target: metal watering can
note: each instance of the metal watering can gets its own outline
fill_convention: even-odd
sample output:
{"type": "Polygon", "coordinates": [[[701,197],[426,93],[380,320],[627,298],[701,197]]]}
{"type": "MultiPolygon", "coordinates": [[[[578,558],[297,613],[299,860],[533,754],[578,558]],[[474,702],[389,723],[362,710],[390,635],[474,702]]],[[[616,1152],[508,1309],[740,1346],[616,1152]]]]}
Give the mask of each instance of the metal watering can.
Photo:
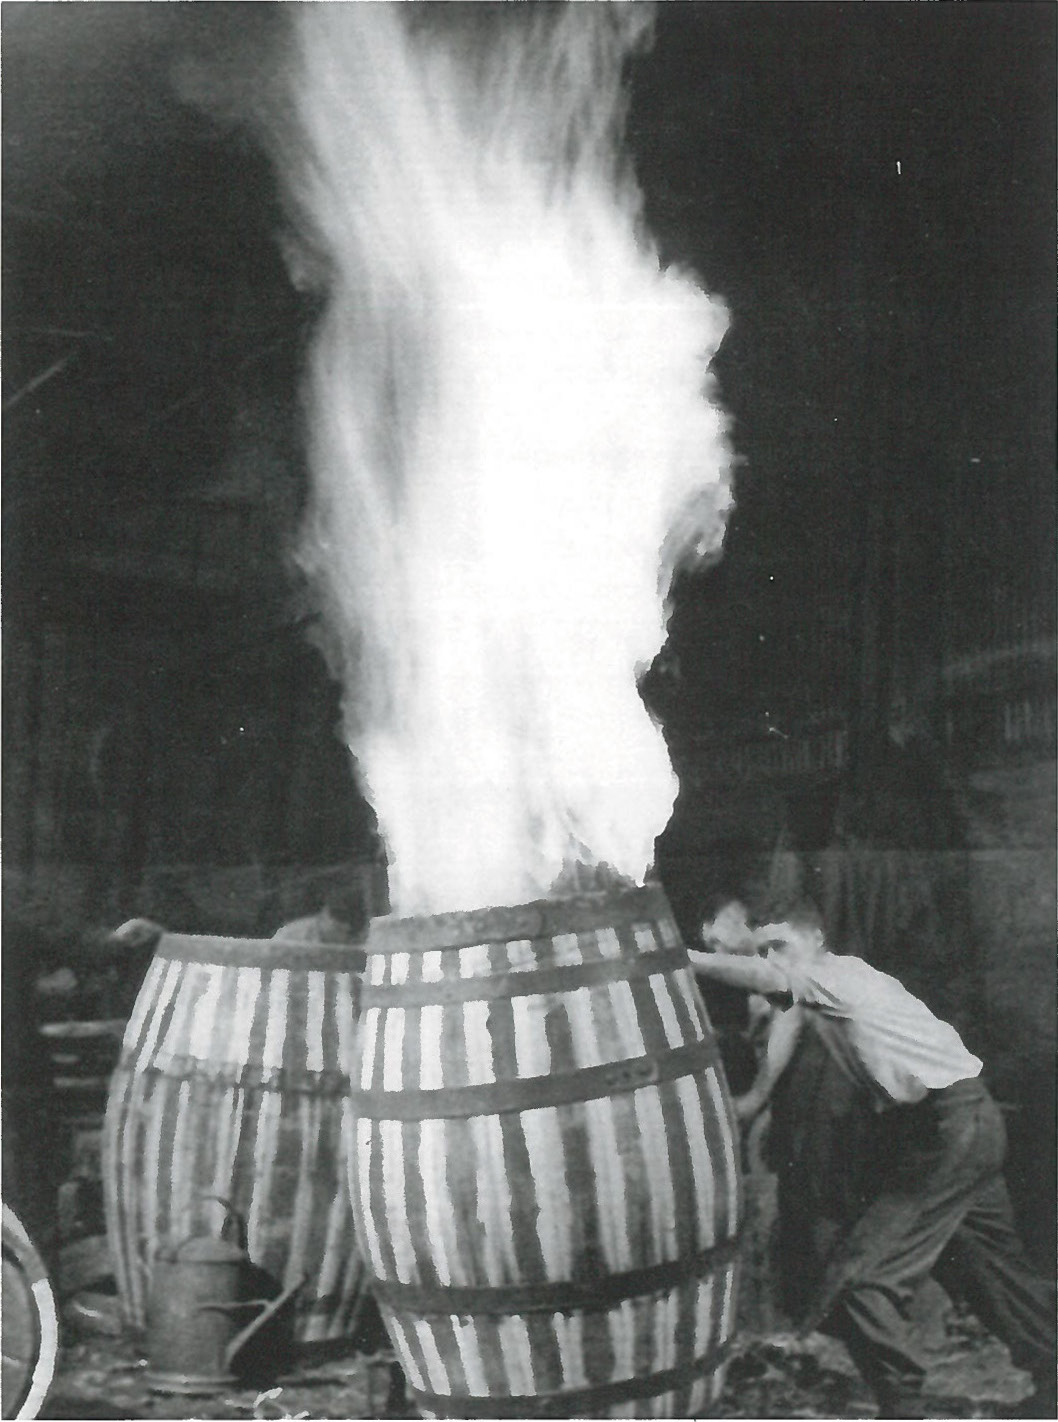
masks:
{"type": "MultiPolygon", "coordinates": [[[[162,1242],[154,1253],[147,1319],[148,1386],[155,1392],[189,1394],[213,1392],[238,1382],[247,1370],[246,1347],[270,1323],[304,1283],[304,1278],[271,1298],[246,1298],[251,1287],[259,1289],[269,1276],[252,1264],[247,1253],[244,1223],[224,1200],[228,1212],[219,1236],[192,1236],[176,1242],[162,1242]]],[[[271,1365],[274,1369],[278,1350],[272,1349],[271,1365]]]]}

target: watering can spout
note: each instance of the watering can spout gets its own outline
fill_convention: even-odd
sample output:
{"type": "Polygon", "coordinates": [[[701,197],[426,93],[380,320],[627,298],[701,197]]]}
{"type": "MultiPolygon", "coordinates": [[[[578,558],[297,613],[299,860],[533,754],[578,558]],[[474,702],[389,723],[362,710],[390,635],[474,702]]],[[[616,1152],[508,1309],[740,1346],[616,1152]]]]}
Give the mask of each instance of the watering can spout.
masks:
{"type": "MultiPolygon", "coordinates": [[[[307,1281],[307,1274],[284,1290],[273,1300],[253,1300],[243,1306],[260,1306],[261,1312],[246,1325],[231,1341],[225,1350],[224,1363],[227,1370],[234,1374],[237,1357],[242,1351],[262,1329],[266,1325],[279,1314],[282,1309],[299,1291],[307,1281]]],[[[202,1308],[209,1308],[208,1304],[202,1308]]]]}

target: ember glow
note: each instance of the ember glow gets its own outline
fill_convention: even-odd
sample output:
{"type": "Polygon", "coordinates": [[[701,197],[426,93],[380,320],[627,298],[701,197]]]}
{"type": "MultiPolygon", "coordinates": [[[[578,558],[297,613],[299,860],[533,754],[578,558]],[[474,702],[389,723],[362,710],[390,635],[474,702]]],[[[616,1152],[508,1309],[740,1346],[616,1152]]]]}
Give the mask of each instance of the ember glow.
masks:
{"type": "Polygon", "coordinates": [[[319,599],[330,663],[342,682],[346,735],[388,845],[393,909],[407,915],[517,902],[546,893],[572,860],[604,865],[641,882],[677,789],[664,742],[637,693],[637,676],[665,639],[666,597],[675,565],[720,547],[729,506],[732,456],[707,369],[727,326],[726,310],[684,274],[663,268],[642,223],[640,196],[621,159],[622,67],[648,22],[648,6],[380,5],[295,5],[291,105],[296,136],[284,164],[292,206],[326,286],[326,306],[313,347],[309,409],[313,491],[299,556],[319,599]]]}

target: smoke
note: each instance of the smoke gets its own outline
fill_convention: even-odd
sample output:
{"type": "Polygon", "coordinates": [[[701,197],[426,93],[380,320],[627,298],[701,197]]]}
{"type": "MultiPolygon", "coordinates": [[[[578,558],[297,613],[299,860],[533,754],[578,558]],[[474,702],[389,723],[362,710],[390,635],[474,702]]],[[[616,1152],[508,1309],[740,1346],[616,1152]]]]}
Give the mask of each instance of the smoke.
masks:
{"type": "Polygon", "coordinates": [[[393,906],[404,913],[475,907],[544,893],[573,858],[642,878],[676,789],[662,738],[636,694],[636,671],[650,663],[665,635],[665,602],[674,569],[718,550],[730,505],[731,454],[708,368],[728,323],[724,307],[679,271],[661,268],[623,145],[626,59],[649,41],[651,9],[643,5],[401,5],[293,5],[284,102],[272,115],[269,134],[299,238],[299,265],[326,293],[306,389],[313,489],[297,555],[319,603],[331,666],[342,685],[346,733],[390,849],[393,906]]]}

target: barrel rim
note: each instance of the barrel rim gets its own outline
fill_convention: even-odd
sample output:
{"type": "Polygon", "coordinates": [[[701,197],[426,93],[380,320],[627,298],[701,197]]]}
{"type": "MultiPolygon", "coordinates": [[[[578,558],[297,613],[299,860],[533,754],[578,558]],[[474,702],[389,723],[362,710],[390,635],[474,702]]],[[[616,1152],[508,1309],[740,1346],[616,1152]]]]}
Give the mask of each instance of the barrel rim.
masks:
{"type": "Polygon", "coordinates": [[[418,916],[397,917],[389,916],[374,918],[361,949],[369,955],[457,950],[490,942],[547,939],[562,933],[574,933],[672,917],[663,887],[658,882],[640,886],[602,890],[561,897],[541,898],[520,904],[418,916]]]}
{"type": "Polygon", "coordinates": [[[329,944],[302,942],[294,940],[246,938],[165,932],[161,937],[155,951],[155,959],[224,966],[265,968],[269,970],[284,969],[292,971],[334,971],[363,974],[364,944],[329,944]]]}
{"type": "Polygon", "coordinates": [[[489,942],[548,939],[562,933],[576,933],[671,917],[671,911],[662,884],[650,884],[532,900],[521,904],[416,916],[373,918],[366,939],[354,944],[323,944],[271,938],[250,938],[165,931],[156,946],[156,958],[228,966],[254,966],[276,969],[362,972],[362,955],[453,951],[489,942]]]}

